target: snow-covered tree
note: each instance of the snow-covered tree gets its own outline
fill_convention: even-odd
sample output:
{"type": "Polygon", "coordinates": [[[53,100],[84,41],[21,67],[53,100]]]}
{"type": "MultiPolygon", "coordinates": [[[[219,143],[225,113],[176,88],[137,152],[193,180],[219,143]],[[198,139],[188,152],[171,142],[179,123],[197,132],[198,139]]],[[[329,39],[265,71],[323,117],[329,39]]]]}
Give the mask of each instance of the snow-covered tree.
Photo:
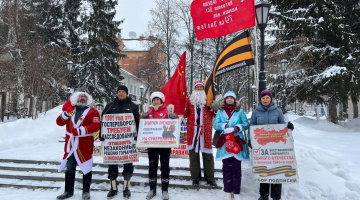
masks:
{"type": "Polygon", "coordinates": [[[74,79],[77,87],[83,87],[87,88],[94,98],[99,101],[109,100],[116,96],[116,89],[123,77],[121,77],[119,69],[118,60],[121,56],[116,36],[120,33],[120,29],[118,27],[122,21],[113,21],[115,14],[115,6],[118,1],[110,0],[88,0],[87,10],[90,14],[86,16],[83,16],[84,23],[82,28],[83,34],[87,36],[82,41],[81,45],[82,49],[76,56],[80,58],[77,62],[74,79]]]}
{"type": "Polygon", "coordinates": [[[360,55],[359,46],[360,42],[359,38],[360,28],[358,19],[360,14],[359,4],[358,0],[340,1],[328,1],[324,0],[312,1],[294,1],[272,0],[271,2],[274,7],[270,17],[274,21],[272,32],[278,42],[282,44],[282,48],[278,48],[279,55],[283,58],[287,58],[292,62],[305,70],[301,80],[297,82],[297,85],[291,85],[291,91],[297,91],[296,95],[297,99],[317,103],[330,103],[330,121],[336,122],[336,109],[334,109],[337,103],[345,102],[350,97],[356,105],[360,92],[359,72],[360,55]]]}

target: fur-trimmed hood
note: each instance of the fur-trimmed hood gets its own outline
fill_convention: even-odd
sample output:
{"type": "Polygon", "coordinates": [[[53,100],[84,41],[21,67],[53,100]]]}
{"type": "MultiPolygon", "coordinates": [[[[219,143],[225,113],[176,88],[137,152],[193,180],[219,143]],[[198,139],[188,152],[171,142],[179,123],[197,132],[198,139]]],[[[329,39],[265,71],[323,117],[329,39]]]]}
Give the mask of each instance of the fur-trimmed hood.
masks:
{"type": "Polygon", "coordinates": [[[94,106],[94,101],[91,95],[85,92],[75,92],[71,95],[70,100],[71,104],[74,106],[75,106],[78,100],[80,95],[83,94],[85,94],[87,97],[87,105],[85,106],[92,107],[94,106]]]}
{"type": "MultiPolygon", "coordinates": [[[[241,103],[239,101],[235,100],[236,104],[235,108],[235,112],[239,111],[241,108],[241,103]]],[[[225,103],[226,102],[222,101],[220,103],[220,109],[223,110],[224,110],[225,103]]]]}

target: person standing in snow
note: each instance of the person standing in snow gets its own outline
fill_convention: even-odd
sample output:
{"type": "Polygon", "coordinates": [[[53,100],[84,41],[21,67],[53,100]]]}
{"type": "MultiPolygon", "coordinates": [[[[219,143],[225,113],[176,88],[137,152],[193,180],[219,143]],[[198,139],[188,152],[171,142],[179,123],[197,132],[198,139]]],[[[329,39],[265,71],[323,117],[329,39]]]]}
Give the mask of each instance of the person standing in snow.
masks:
{"type": "MultiPolygon", "coordinates": [[[[138,110],[138,106],[132,102],[130,97],[128,97],[128,88],[124,85],[122,85],[117,88],[117,96],[112,102],[108,103],[104,109],[104,112],[102,112],[102,116],[105,114],[131,113],[133,114],[135,121],[137,131],[139,127],[139,121],[140,115],[138,110]]],[[[108,177],[110,180],[110,190],[107,195],[108,198],[111,198],[118,194],[117,182],[116,180],[118,176],[118,165],[108,165],[108,177]]],[[[123,164],[123,170],[122,175],[124,176],[123,195],[126,198],[130,198],[131,194],[130,189],[129,191],[130,185],[130,180],[133,174],[134,168],[132,163],[123,164]]],[[[100,140],[104,142],[104,139],[101,135],[100,140]]]]}
{"type": "Polygon", "coordinates": [[[196,81],[194,85],[194,91],[186,101],[185,107],[184,118],[188,118],[187,121],[187,149],[189,150],[190,170],[192,182],[192,185],[198,186],[201,175],[199,150],[202,152],[205,179],[209,185],[213,186],[217,186],[214,177],[214,158],[212,152],[212,124],[213,118],[215,114],[210,107],[206,105],[206,94],[204,90],[204,83],[201,81],[196,81]]]}
{"type": "Polygon", "coordinates": [[[78,164],[83,174],[83,190],[82,199],[85,200],[90,199],[90,187],[92,176],[92,168],[93,160],[92,156],[93,152],[93,146],[94,140],[93,133],[98,131],[101,126],[99,113],[93,106],[94,103],[92,97],[84,90],[73,93],[68,101],[63,106],[63,112],[56,120],[57,125],[62,126],[66,125],[65,149],[63,160],[59,169],[59,172],[66,167],[65,178],[65,192],[57,197],[57,199],[66,199],[73,196],[75,179],[76,165],[78,164]]]}
{"type": "Polygon", "coordinates": [[[222,132],[217,140],[216,145],[217,150],[216,157],[216,161],[222,160],[223,164],[222,170],[225,196],[224,194],[224,200],[230,200],[233,192],[235,200],[240,200],[241,176],[242,176],[241,169],[241,161],[249,160],[249,151],[242,132],[249,128],[249,123],[244,112],[240,107],[240,102],[236,101],[236,94],[232,91],[227,91],[224,96],[224,101],[220,103],[220,108],[217,112],[213,125],[214,129],[222,132]]]}
{"type": "MultiPolygon", "coordinates": [[[[160,156],[161,168],[161,172],[162,194],[162,200],[168,200],[169,198],[168,190],[170,169],[169,164],[171,148],[148,148],[149,170],[149,182],[150,190],[145,199],[152,199],[156,194],[157,176],[158,162],[160,156]]],[[[151,102],[153,107],[146,112],[141,114],[141,118],[144,119],[152,118],[159,119],[165,119],[169,118],[172,119],[176,119],[177,115],[174,113],[168,113],[167,107],[162,103],[165,101],[165,97],[163,93],[159,92],[153,92],[150,96],[151,102]]]]}
{"type": "MultiPolygon", "coordinates": [[[[253,112],[250,121],[250,125],[254,125],[277,124],[283,124],[287,122],[285,122],[283,112],[279,109],[277,105],[273,100],[272,94],[270,90],[263,90],[260,95],[260,101],[253,112]]],[[[271,188],[271,198],[274,200],[281,200],[281,192],[282,184],[278,184],[260,183],[260,188],[259,190],[260,196],[258,200],[268,200],[270,188],[271,188]]],[[[286,128],[293,130],[295,126],[289,121],[286,128]]]]}

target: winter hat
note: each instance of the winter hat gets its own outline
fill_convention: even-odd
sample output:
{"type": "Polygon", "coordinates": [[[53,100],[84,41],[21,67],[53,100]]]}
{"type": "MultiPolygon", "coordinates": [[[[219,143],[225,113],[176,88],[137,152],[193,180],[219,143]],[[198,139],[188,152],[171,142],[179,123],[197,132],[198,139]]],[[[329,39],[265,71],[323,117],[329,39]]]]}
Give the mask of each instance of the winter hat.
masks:
{"type": "Polygon", "coordinates": [[[164,103],[165,99],[165,97],[163,93],[159,92],[153,92],[150,97],[151,101],[152,102],[155,97],[156,99],[156,97],[162,100],[162,103],[164,103]]]}
{"type": "Polygon", "coordinates": [[[236,101],[236,96],[235,92],[231,91],[229,91],[225,93],[224,98],[225,99],[228,97],[233,97],[236,101]]]}
{"type": "Polygon", "coordinates": [[[82,87],[78,88],[77,87],[76,91],[79,92],[89,93],[87,89],[88,88],[82,87]]]}
{"type": "Polygon", "coordinates": [[[199,80],[194,83],[194,87],[198,86],[196,85],[200,85],[204,86],[204,83],[200,80],[199,80]]]}
{"type": "Polygon", "coordinates": [[[260,95],[260,99],[261,98],[266,95],[268,95],[272,100],[273,98],[272,94],[270,90],[263,90],[260,95]]]}
{"type": "Polygon", "coordinates": [[[123,90],[127,93],[125,94],[128,94],[128,88],[124,85],[119,86],[117,89],[117,93],[119,90],[123,90]]]}

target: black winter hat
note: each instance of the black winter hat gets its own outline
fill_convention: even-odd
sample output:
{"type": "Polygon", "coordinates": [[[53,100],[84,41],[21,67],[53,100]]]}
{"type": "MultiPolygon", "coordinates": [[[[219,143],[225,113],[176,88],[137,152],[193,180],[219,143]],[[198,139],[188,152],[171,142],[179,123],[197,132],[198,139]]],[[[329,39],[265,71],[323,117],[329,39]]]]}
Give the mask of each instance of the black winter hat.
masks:
{"type": "Polygon", "coordinates": [[[128,94],[128,88],[124,85],[119,86],[117,89],[117,93],[119,90],[123,90],[127,93],[125,94],[128,94]]]}

